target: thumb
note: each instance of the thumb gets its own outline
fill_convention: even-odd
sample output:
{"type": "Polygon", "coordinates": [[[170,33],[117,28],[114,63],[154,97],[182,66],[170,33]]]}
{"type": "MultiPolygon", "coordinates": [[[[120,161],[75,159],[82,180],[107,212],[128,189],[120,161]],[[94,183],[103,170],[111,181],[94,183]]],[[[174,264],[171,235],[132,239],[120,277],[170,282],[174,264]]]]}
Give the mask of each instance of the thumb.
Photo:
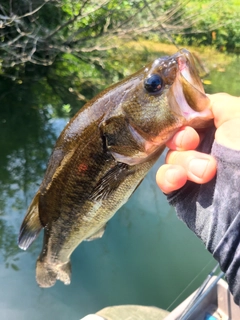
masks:
{"type": "Polygon", "coordinates": [[[214,116],[214,121],[216,128],[218,128],[224,123],[228,121],[233,119],[240,118],[240,97],[238,97],[232,96],[226,93],[219,93],[215,94],[209,95],[208,96],[211,102],[211,106],[210,106],[214,116]]]}

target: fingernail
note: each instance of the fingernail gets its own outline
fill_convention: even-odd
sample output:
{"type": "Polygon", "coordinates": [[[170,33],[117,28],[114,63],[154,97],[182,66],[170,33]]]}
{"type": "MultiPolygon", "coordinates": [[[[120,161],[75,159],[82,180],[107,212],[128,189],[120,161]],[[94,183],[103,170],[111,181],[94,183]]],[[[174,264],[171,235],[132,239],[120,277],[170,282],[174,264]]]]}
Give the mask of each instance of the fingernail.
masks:
{"type": "Polygon", "coordinates": [[[175,139],[175,143],[178,147],[179,148],[181,149],[182,147],[182,143],[185,133],[185,132],[183,129],[181,132],[180,130],[177,134],[175,139]]]}
{"type": "Polygon", "coordinates": [[[165,174],[165,179],[168,184],[173,185],[174,185],[176,181],[176,177],[178,176],[179,172],[178,170],[174,168],[171,168],[167,170],[165,174]]]}
{"type": "Polygon", "coordinates": [[[199,178],[201,178],[203,177],[208,165],[209,161],[208,159],[192,159],[189,163],[188,169],[190,170],[192,174],[199,178]]]}

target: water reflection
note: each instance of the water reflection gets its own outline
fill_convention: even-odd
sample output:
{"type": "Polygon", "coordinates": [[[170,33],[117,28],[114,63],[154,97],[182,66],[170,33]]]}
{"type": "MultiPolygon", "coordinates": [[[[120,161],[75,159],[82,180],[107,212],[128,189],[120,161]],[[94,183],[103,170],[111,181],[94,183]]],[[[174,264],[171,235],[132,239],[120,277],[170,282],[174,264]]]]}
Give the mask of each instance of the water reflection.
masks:
{"type": "Polygon", "coordinates": [[[0,119],[0,151],[1,149],[0,158],[0,242],[1,258],[4,262],[6,267],[12,267],[15,271],[19,269],[17,256],[19,252],[16,241],[20,223],[25,213],[28,204],[41,180],[50,151],[56,139],[56,131],[49,121],[49,112],[45,109],[39,109],[34,107],[34,103],[31,99],[31,94],[24,93],[24,88],[15,86],[13,91],[11,85],[7,90],[6,79],[0,79],[0,85],[1,89],[0,94],[1,98],[0,119]]]}

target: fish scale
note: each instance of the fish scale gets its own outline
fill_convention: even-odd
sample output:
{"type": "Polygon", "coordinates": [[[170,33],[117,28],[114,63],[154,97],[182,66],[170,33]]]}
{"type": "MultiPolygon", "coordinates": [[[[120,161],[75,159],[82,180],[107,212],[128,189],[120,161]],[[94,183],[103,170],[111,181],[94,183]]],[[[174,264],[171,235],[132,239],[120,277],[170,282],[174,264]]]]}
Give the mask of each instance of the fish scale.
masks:
{"type": "Polygon", "coordinates": [[[19,247],[26,250],[36,238],[41,230],[44,229],[43,249],[37,261],[36,272],[36,280],[40,287],[52,287],[58,279],[66,284],[70,284],[71,274],[70,255],[83,240],[90,240],[102,237],[106,224],[119,208],[126,202],[164,150],[166,141],[183,125],[190,125],[196,128],[202,128],[212,124],[212,115],[209,109],[209,100],[205,94],[190,53],[184,49],[172,56],[159,58],[134,74],[105,90],[90,101],[70,120],[58,139],[49,161],[48,167],[42,183],[31,204],[21,226],[19,237],[19,247]]]}

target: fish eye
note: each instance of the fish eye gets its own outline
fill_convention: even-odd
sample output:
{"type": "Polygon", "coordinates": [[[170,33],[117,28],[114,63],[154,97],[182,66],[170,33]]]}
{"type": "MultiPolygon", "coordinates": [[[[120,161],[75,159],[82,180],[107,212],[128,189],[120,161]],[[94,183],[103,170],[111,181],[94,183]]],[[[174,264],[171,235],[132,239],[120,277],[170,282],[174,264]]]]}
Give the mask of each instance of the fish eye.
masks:
{"type": "Polygon", "coordinates": [[[144,82],[144,86],[147,91],[151,93],[154,92],[159,92],[162,87],[163,81],[161,77],[157,74],[153,74],[147,78],[144,82]]]}

